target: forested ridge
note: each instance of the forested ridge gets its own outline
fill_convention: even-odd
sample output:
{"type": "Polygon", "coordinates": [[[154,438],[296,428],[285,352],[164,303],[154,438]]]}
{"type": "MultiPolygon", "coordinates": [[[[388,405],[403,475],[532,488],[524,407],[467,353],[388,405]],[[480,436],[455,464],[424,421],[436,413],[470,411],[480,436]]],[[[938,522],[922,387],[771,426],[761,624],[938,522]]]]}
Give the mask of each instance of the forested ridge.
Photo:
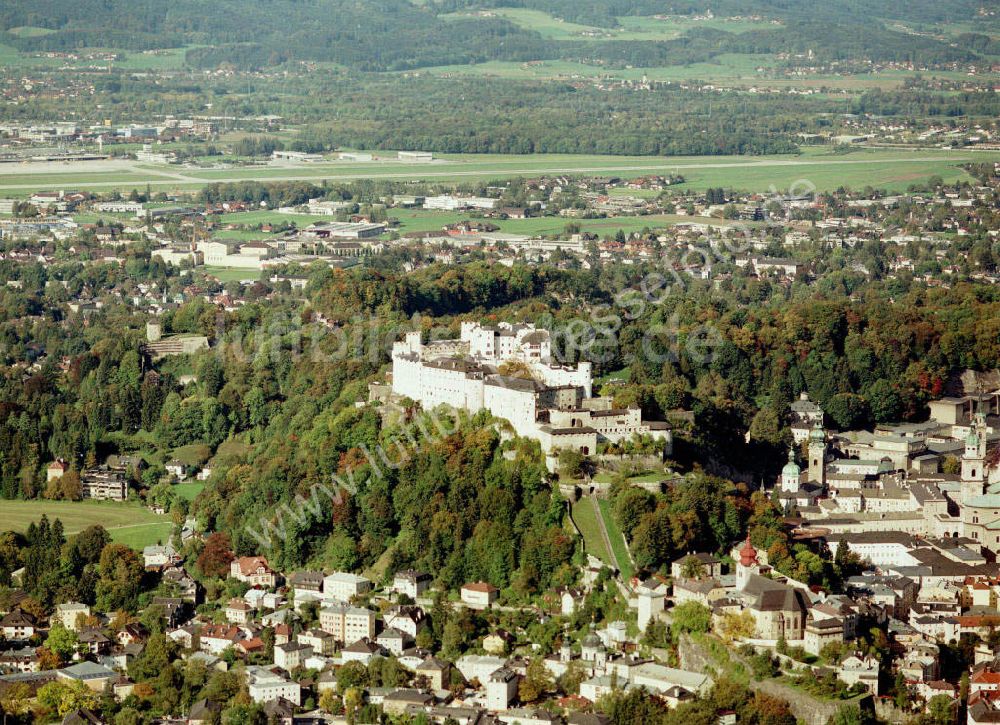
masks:
{"type": "MultiPolygon", "coordinates": [[[[507,459],[494,426],[483,416],[415,451],[405,465],[375,474],[363,450],[390,443],[401,431],[369,409],[354,407],[384,364],[395,332],[415,324],[439,326],[456,334],[460,319],[526,320],[554,329],[570,319],[585,319],[592,304],[612,304],[615,292],[638,282],[645,270],[616,267],[586,271],[470,264],[457,268],[430,267],[409,275],[366,269],[345,272],[314,269],[306,290],[311,308],[363,343],[364,354],[314,356],[303,340],[330,354],[342,338],[312,331],[312,316],[292,300],[253,302],[224,315],[197,298],[164,317],[165,331],[207,334],[216,348],[192,360],[198,381],[183,386],[170,363],[151,368],[141,352],[142,332],[119,306],[110,305],[71,333],[51,311],[51,296],[66,294],[61,286],[44,285],[49,276],[100,289],[136,275],[155,279],[166,271],[135,256],[123,268],[66,264],[47,270],[32,264],[7,271],[25,287],[0,291],[6,363],[47,352],[42,368],[27,374],[10,365],[0,385],[0,491],[4,497],[35,497],[44,491],[44,464],[56,456],[79,462],[101,460],[110,452],[201,444],[221,448],[208,486],[191,508],[206,527],[227,533],[238,552],[250,553],[259,545],[244,527],[274,515],[275,506],[349,471],[359,485],[357,495],[296,528],[293,545],[273,553],[283,567],[314,561],[346,568],[370,566],[390,548],[394,563],[426,566],[449,583],[479,577],[533,591],[559,582],[574,547],[559,525],[562,506],[543,483],[545,471],[537,447],[521,444],[507,459]]],[[[941,394],[947,376],[964,368],[991,369],[1000,366],[1000,292],[961,284],[947,291],[898,281],[862,283],[838,271],[816,287],[782,288],[736,277],[715,294],[698,283],[631,320],[600,354],[597,374],[626,367],[631,381],[612,390],[620,405],[639,405],[653,420],[678,407],[694,411],[696,426],[679,441],[677,456],[691,464],[723,466],[757,480],[783,459],[782,415],[803,389],[824,407],[834,424],[843,428],[922,416],[925,401],[941,394]],[[724,342],[710,361],[694,359],[682,344],[675,359],[663,364],[638,353],[645,331],[661,323],[675,326],[680,339],[707,321],[718,329],[724,342]]],[[[721,544],[744,524],[751,511],[704,514],[735,519],[698,545],[721,544]]],[[[682,540],[639,549],[653,567],[691,542],[682,540]]],[[[161,469],[153,466],[137,481],[155,496],[170,494],[156,488],[161,469]]]]}
{"type": "MultiPolygon", "coordinates": [[[[369,71],[402,70],[432,66],[502,60],[519,61],[553,59],[599,62],[613,65],[652,66],[704,62],[722,53],[814,53],[816,60],[863,59],[931,64],[972,61],[991,47],[982,43],[954,44],[889,28],[882,20],[901,17],[897,5],[883,2],[873,7],[854,2],[818,3],[797,6],[780,3],[725,3],[714,12],[746,15],[754,12],[784,21],[784,27],[732,33],[704,28],[691,30],[677,39],[657,41],[558,41],[498,17],[439,17],[445,11],[487,6],[521,6],[553,13],[557,17],[601,27],[615,27],[618,16],[664,13],[661,2],[573,3],[551,0],[476,4],[453,2],[417,6],[405,0],[328,0],[294,1],[222,0],[206,12],[203,2],[184,0],[167,5],[157,3],[89,0],[69,5],[51,0],[32,3],[16,0],[0,8],[0,29],[39,26],[56,32],[34,35],[0,34],[0,42],[25,50],[72,50],[83,46],[134,49],[193,46],[186,57],[192,67],[214,67],[224,62],[242,68],[261,68],[296,60],[327,61],[369,71]]],[[[941,20],[967,18],[975,12],[969,3],[907,5],[907,19],[941,20]]],[[[696,10],[693,4],[681,4],[670,11],[690,14],[696,10]]]]}

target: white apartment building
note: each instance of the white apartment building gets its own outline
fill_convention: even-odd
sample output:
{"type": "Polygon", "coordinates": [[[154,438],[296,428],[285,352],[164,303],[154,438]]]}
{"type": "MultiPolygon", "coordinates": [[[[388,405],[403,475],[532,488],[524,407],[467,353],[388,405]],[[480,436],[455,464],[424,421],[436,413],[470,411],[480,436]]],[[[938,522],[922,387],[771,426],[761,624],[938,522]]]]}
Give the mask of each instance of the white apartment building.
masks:
{"type": "Polygon", "coordinates": [[[344,602],[348,601],[355,596],[368,592],[372,589],[372,582],[365,577],[345,572],[335,572],[323,578],[323,593],[328,596],[344,602]]]}
{"type": "Polygon", "coordinates": [[[374,638],[376,613],[367,609],[340,604],[324,608],[319,613],[320,626],[322,630],[331,634],[339,642],[343,644],[351,644],[362,638],[374,638]]]}
{"type": "Polygon", "coordinates": [[[257,666],[246,667],[246,672],[249,694],[253,702],[264,703],[283,698],[293,703],[297,706],[301,706],[301,689],[299,684],[288,680],[272,672],[265,667],[257,666]]]}

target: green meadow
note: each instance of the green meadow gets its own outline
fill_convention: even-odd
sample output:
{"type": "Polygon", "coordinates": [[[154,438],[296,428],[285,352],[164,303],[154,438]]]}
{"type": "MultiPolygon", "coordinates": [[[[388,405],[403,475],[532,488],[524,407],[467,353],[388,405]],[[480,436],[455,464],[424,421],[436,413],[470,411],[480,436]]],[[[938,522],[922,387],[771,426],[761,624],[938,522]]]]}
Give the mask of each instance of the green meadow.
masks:
{"type": "Polygon", "coordinates": [[[35,500],[5,500],[0,505],[3,514],[0,520],[0,529],[24,532],[32,522],[37,522],[44,513],[51,520],[60,519],[68,538],[97,523],[107,529],[113,540],[137,549],[166,540],[170,533],[171,524],[168,518],[154,513],[136,502],[117,502],[83,501],[78,502],[35,500]]]}

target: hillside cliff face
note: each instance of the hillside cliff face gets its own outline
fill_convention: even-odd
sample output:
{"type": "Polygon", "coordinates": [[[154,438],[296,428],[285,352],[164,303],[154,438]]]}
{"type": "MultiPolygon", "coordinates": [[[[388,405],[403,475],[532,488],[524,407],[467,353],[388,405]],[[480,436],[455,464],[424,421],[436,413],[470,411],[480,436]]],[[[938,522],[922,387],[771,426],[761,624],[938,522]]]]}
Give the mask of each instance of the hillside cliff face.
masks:
{"type": "MultiPolygon", "coordinates": [[[[751,680],[747,685],[752,689],[786,701],[790,704],[790,708],[797,720],[808,725],[826,725],[830,718],[841,708],[847,706],[856,706],[864,710],[874,712],[874,701],[870,694],[862,695],[849,700],[829,700],[819,699],[807,693],[774,680],[757,681],[751,680]]],[[[681,636],[678,646],[678,657],[682,669],[698,672],[718,672],[719,663],[715,656],[704,647],[689,636],[681,636]]],[[[727,654],[731,661],[742,663],[749,671],[750,668],[733,649],[729,648],[727,654]]]]}

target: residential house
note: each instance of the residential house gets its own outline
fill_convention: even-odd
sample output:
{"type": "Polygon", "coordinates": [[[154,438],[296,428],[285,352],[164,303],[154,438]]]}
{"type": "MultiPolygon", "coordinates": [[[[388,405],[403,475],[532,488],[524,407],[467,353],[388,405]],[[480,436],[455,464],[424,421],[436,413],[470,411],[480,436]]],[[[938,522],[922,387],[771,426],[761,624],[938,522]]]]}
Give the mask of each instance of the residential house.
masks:
{"type": "Polygon", "coordinates": [[[228,648],[233,646],[238,642],[248,637],[235,625],[205,625],[200,631],[200,649],[211,654],[220,655],[228,648]]]}
{"type": "Polygon", "coordinates": [[[5,674],[21,672],[38,672],[40,669],[40,663],[36,647],[25,646],[19,649],[9,649],[4,651],[0,651],[0,674],[5,674]]]}
{"type": "Polygon", "coordinates": [[[430,588],[432,578],[429,574],[410,569],[400,571],[395,573],[391,589],[399,594],[407,596],[414,600],[430,588]]]}
{"type": "Polygon", "coordinates": [[[285,670],[290,672],[302,666],[305,659],[312,655],[313,651],[311,646],[298,642],[293,643],[287,643],[280,645],[275,645],[274,650],[274,661],[275,665],[285,670]]]}
{"type": "Polygon", "coordinates": [[[144,564],[147,569],[161,569],[165,567],[178,565],[183,559],[169,543],[165,545],[153,545],[144,547],[143,552],[144,564]]]}
{"type": "Polygon", "coordinates": [[[851,655],[841,662],[837,672],[838,678],[848,685],[860,684],[864,686],[874,695],[879,696],[879,671],[880,661],[876,658],[871,656],[851,655]]]}
{"type": "Polygon", "coordinates": [[[0,632],[7,641],[19,642],[29,640],[39,628],[38,620],[32,615],[16,607],[0,620],[0,632]]]}
{"type": "Polygon", "coordinates": [[[497,600],[499,591],[496,587],[488,583],[480,581],[463,585],[460,591],[461,601],[467,606],[474,609],[487,609],[497,600]]]}
{"type": "Polygon", "coordinates": [[[369,638],[365,637],[356,641],[341,651],[341,658],[344,663],[355,661],[367,665],[375,656],[384,656],[388,653],[369,638]]]}
{"type": "Polygon", "coordinates": [[[387,610],[384,616],[385,627],[399,630],[412,638],[416,638],[420,630],[427,626],[427,618],[425,612],[417,605],[397,605],[387,610]]]}
{"type": "Polygon", "coordinates": [[[699,579],[705,577],[712,577],[717,578],[722,576],[722,561],[709,553],[691,553],[671,562],[671,575],[673,579],[699,579]]]}
{"type": "Polygon", "coordinates": [[[263,703],[283,698],[297,706],[301,705],[301,688],[299,684],[291,681],[270,669],[258,666],[253,666],[246,669],[247,684],[250,697],[254,702],[263,703]]]}
{"type": "Polygon", "coordinates": [[[377,636],[376,641],[378,645],[384,648],[393,655],[398,657],[405,651],[414,645],[414,638],[407,633],[395,628],[389,628],[384,630],[377,636]]]}
{"type": "Polygon", "coordinates": [[[450,678],[451,666],[449,662],[433,657],[427,657],[416,669],[417,676],[426,677],[432,690],[440,690],[447,689],[450,684],[450,678]]]}
{"type": "Polygon", "coordinates": [[[82,615],[85,619],[90,616],[91,611],[89,606],[83,603],[75,602],[69,602],[56,605],[55,613],[52,616],[52,623],[59,622],[68,629],[75,631],[78,629],[77,623],[82,615]]]}
{"type": "Polygon", "coordinates": [[[301,632],[297,636],[297,643],[310,647],[313,653],[328,656],[333,655],[336,649],[336,639],[332,634],[319,629],[314,629],[301,632]]]}
{"type": "Polygon", "coordinates": [[[79,645],[92,655],[98,656],[106,654],[110,652],[112,647],[112,640],[101,631],[95,628],[88,628],[80,631],[77,635],[79,645]]]}
{"type": "Polygon", "coordinates": [[[228,622],[235,624],[245,624],[252,619],[254,609],[243,599],[232,598],[226,606],[225,611],[225,616],[228,622]]]}
{"type": "Polygon", "coordinates": [[[496,712],[501,711],[506,711],[515,700],[517,693],[519,681],[518,675],[512,670],[506,667],[502,667],[492,673],[487,679],[485,684],[486,694],[486,706],[488,710],[496,712]]]}
{"type": "MultiPolygon", "coordinates": [[[[127,624],[118,631],[116,639],[121,646],[144,643],[149,638],[149,633],[143,625],[137,622],[133,622],[127,624]]],[[[190,643],[185,646],[191,647],[190,643]]]]}
{"type": "Polygon", "coordinates": [[[255,587],[272,588],[277,585],[277,575],[269,566],[266,558],[261,556],[241,557],[232,560],[230,571],[230,576],[240,581],[245,582],[255,587]]]}
{"type": "Polygon", "coordinates": [[[288,583],[291,588],[297,591],[307,591],[319,593],[323,590],[324,576],[321,572],[305,571],[300,571],[292,574],[288,579],[288,583]]]}

